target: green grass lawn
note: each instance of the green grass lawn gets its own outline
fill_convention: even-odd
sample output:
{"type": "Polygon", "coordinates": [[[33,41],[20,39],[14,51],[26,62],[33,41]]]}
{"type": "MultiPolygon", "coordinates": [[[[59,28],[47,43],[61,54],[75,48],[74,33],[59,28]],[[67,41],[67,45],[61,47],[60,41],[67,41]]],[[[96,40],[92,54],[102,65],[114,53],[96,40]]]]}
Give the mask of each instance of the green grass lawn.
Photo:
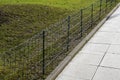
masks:
{"type": "Polygon", "coordinates": [[[27,39],[28,39],[34,35],[39,32],[46,27],[50,27],[48,26],[62,19],[69,14],[70,11],[69,11],[65,9],[63,9],[52,7],[40,5],[32,5],[26,4],[28,5],[4,5],[0,6],[0,36],[0,51],[3,50],[5,50],[13,47],[16,46],[21,43],[27,39]]]}
{"type": "Polygon", "coordinates": [[[0,41],[0,52],[5,51],[16,46],[21,43],[28,39],[34,35],[39,32],[46,27],[50,27],[48,26],[50,25],[60,20],[61,20],[66,17],[70,14],[75,12],[81,8],[82,7],[88,6],[90,4],[96,1],[96,0],[61,0],[0,0],[0,41]]]}
{"type": "Polygon", "coordinates": [[[51,6],[57,7],[64,8],[71,10],[76,10],[81,8],[82,7],[88,6],[90,4],[96,1],[97,0],[1,0],[0,3],[1,4],[39,4],[51,6]]]}

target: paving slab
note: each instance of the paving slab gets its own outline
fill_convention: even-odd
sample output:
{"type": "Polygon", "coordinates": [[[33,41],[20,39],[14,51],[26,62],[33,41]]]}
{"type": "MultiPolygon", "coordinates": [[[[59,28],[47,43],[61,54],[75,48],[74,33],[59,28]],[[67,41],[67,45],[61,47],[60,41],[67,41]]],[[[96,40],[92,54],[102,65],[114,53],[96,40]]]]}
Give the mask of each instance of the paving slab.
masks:
{"type": "Polygon", "coordinates": [[[117,13],[111,16],[107,21],[107,22],[118,23],[119,23],[120,19],[119,21],[120,15],[119,17],[120,12],[118,13],[117,13]]]}
{"type": "Polygon", "coordinates": [[[115,24],[117,23],[115,23],[110,25],[107,25],[111,23],[105,23],[100,29],[99,31],[102,32],[117,32],[115,33],[120,32],[120,30],[119,25],[116,25],[120,23],[115,24]],[[117,26],[114,26],[115,25],[117,26]]]}
{"type": "Polygon", "coordinates": [[[120,38],[116,37],[112,42],[111,44],[118,45],[120,45],[120,38]]]}
{"type": "Polygon", "coordinates": [[[111,44],[112,40],[110,40],[114,38],[103,37],[105,36],[101,37],[94,37],[88,42],[95,43],[107,44],[111,44]]]}
{"type": "Polygon", "coordinates": [[[72,60],[71,63],[76,64],[81,64],[86,65],[84,64],[91,65],[97,65],[95,66],[99,65],[103,57],[103,55],[95,54],[88,54],[80,52],[79,51],[79,55],[78,53],[72,60]]]}
{"type": "Polygon", "coordinates": [[[111,44],[113,44],[120,45],[120,33],[116,33],[115,37],[114,38],[114,39],[111,44]]]}
{"type": "Polygon", "coordinates": [[[57,76],[56,80],[91,80],[89,79],[82,79],[78,78],[74,79],[74,77],[70,76],[64,76],[62,75],[58,77],[57,76]]]}
{"type": "Polygon", "coordinates": [[[120,27],[119,29],[120,22],[119,24],[120,20],[120,8],[118,8],[117,11],[115,11],[112,15],[105,23],[104,25],[103,23],[103,25],[100,29],[99,31],[103,31],[112,32],[120,32],[120,27]]]}
{"type": "Polygon", "coordinates": [[[108,53],[116,54],[120,54],[120,45],[111,45],[107,52],[108,53]]]}
{"type": "Polygon", "coordinates": [[[120,69],[120,55],[114,54],[106,54],[105,57],[102,62],[100,66],[109,67],[116,68],[120,69]]]}
{"type": "Polygon", "coordinates": [[[115,36],[116,33],[114,32],[99,32],[99,31],[92,37],[104,37],[111,38],[111,36],[115,36]]]}
{"type": "Polygon", "coordinates": [[[119,69],[107,68],[103,67],[99,67],[96,74],[95,75],[93,79],[94,80],[120,80],[120,70],[119,69]]]}
{"type": "Polygon", "coordinates": [[[94,52],[92,53],[99,52],[101,54],[105,54],[105,53],[109,47],[109,45],[107,44],[99,44],[91,43],[87,43],[82,49],[81,51],[83,52],[87,52],[85,53],[90,52],[94,52]]]}
{"type": "Polygon", "coordinates": [[[85,65],[78,64],[74,64],[70,63],[70,65],[69,63],[67,67],[66,65],[66,67],[61,73],[58,77],[59,78],[54,79],[57,80],[68,80],[70,79],[65,79],[66,77],[64,76],[71,77],[72,80],[79,80],[83,79],[84,80],[88,80],[92,79],[92,77],[94,74],[97,68],[97,66],[85,65]]]}

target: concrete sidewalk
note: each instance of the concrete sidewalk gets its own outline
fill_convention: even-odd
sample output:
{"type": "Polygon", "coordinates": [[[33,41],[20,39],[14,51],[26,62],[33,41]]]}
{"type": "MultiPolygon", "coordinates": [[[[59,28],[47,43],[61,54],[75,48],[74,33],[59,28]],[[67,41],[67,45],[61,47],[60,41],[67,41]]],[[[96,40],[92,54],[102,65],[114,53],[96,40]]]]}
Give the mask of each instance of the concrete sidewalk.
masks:
{"type": "Polygon", "coordinates": [[[104,24],[97,32],[88,42],[83,48],[72,60],[59,75],[55,80],[120,80],[120,6],[114,13],[104,24]]]}

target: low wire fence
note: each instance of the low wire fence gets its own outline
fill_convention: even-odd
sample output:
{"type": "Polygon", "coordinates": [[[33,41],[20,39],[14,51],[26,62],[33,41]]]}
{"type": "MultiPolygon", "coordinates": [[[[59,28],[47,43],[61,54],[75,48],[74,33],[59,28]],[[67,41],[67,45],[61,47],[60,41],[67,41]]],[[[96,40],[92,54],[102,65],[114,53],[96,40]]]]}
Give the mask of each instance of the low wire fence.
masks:
{"type": "Polygon", "coordinates": [[[86,35],[87,34],[92,30],[107,13],[111,11],[111,10],[117,3],[117,1],[115,0],[100,0],[89,6],[85,8],[80,10],[80,11],[69,16],[63,20],[45,29],[44,30],[25,42],[21,44],[10,50],[0,54],[0,80],[44,80],[59,64],[69,53],[86,35]]]}

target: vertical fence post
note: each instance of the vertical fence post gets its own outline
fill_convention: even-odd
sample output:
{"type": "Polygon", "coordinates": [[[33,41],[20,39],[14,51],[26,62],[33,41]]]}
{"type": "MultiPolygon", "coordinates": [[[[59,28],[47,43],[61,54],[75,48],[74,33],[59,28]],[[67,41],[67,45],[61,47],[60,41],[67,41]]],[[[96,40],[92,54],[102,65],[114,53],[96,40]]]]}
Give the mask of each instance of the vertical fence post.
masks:
{"type": "Polygon", "coordinates": [[[70,37],[70,19],[71,17],[69,15],[67,20],[68,22],[67,35],[67,51],[69,51],[69,47],[70,37]]]}
{"type": "Polygon", "coordinates": [[[93,27],[93,3],[91,6],[91,27],[93,27]]]}
{"type": "Polygon", "coordinates": [[[83,9],[81,9],[80,14],[80,25],[81,31],[80,29],[81,37],[83,37],[83,9]]]}
{"type": "Polygon", "coordinates": [[[43,59],[42,64],[42,68],[43,80],[45,80],[45,31],[43,31],[43,53],[42,57],[43,59]]]}
{"type": "Polygon", "coordinates": [[[102,0],[100,0],[100,5],[99,16],[99,20],[101,18],[101,14],[102,8],[102,0]]]}

